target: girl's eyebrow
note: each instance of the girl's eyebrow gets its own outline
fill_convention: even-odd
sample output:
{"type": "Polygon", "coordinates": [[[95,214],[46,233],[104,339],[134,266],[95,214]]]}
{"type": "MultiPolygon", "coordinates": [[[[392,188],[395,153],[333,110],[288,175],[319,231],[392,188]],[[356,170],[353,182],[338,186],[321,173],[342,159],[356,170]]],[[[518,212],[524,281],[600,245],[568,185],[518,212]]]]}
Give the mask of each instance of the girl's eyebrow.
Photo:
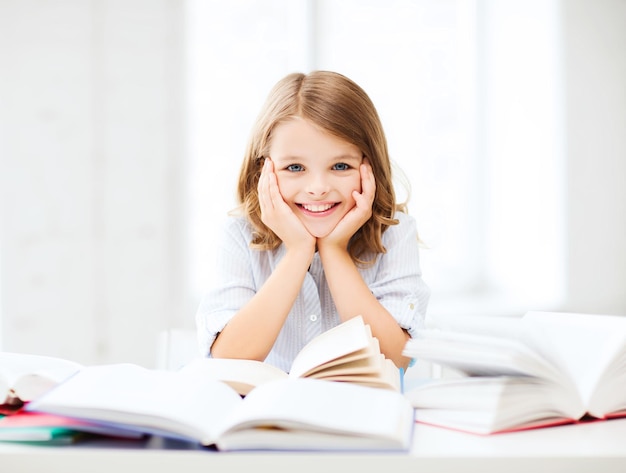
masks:
{"type": "MultiPolygon", "coordinates": [[[[333,157],[328,160],[335,162],[340,161],[346,161],[350,160],[355,161],[362,161],[363,157],[362,155],[345,154],[341,154],[333,157]]],[[[276,162],[295,161],[306,161],[311,158],[305,158],[301,156],[295,155],[284,155],[286,156],[270,157],[272,161],[276,162]]]]}
{"type": "Polygon", "coordinates": [[[364,157],[362,155],[358,155],[349,154],[345,155],[341,155],[334,158],[333,159],[334,161],[347,160],[361,161],[364,157]]]}
{"type": "MultiPolygon", "coordinates": [[[[312,158],[305,158],[299,155],[290,155],[279,156],[275,157],[271,156],[270,158],[275,164],[280,166],[287,163],[293,164],[294,163],[301,164],[305,164],[312,158]]],[[[328,159],[328,162],[332,162],[334,163],[348,161],[346,162],[358,163],[362,163],[364,158],[363,155],[349,154],[339,154],[328,159]]]]}

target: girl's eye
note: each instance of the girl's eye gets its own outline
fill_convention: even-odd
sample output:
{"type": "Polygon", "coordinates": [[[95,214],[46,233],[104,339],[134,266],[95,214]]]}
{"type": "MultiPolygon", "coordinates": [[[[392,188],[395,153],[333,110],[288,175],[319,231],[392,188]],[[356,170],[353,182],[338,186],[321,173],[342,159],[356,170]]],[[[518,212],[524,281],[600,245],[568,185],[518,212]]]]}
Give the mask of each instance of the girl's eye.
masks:
{"type": "Polygon", "coordinates": [[[286,168],[288,171],[295,172],[300,172],[303,170],[303,166],[302,166],[298,164],[291,164],[286,167],[286,168]]]}
{"type": "Polygon", "coordinates": [[[350,167],[348,164],[344,163],[336,163],[333,167],[334,170],[343,171],[350,169],[350,167]]]}

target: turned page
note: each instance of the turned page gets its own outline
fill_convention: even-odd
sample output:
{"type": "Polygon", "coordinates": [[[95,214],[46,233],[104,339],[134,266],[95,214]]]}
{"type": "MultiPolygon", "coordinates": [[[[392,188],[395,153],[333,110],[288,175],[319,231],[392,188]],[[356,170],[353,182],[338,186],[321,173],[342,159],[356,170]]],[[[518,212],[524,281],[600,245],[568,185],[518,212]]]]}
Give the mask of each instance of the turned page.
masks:
{"type": "Polygon", "coordinates": [[[39,355],[5,352],[0,352],[0,405],[4,401],[10,389],[14,390],[16,395],[23,401],[29,401],[56,385],[81,369],[83,365],[65,359],[39,355]]]}
{"type": "Polygon", "coordinates": [[[607,407],[601,405],[595,406],[590,405],[598,389],[602,389],[601,382],[606,380],[605,374],[610,372],[612,379],[621,373],[612,371],[623,356],[626,345],[626,317],[601,315],[567,313],[529,312],[524,318],[526,329],[533,344],[544,356],[561,369],[576,385],[582,400],[592,415],[602,416],[607,407]]]}
{"type": "Polygon", "coordinates": [[[517,340],[522,342],[526,341],[522,329],[522,317],[497,316],[475,315],[460,316],[462,315],[445,315],[438,317],[428,324],[428,328],[438,329],[455,332],[495,337],[501,339],[517,340]]]}
{"type": "Polygon", "coordinates": [[[197,358],[181,368],[181,372],[210,379],[221,381],[227,384],[241,394],[246,395],[255,387],[273,380],[287,378],[288,374],[277,367],[261,361],[244,359],[208,358],[197,358]]]}
{"type": "Polygon", "coordinates": [[[370,327],[364,324],[362,317],[358,316],[322,333],[309,342],[298,354],[292,364],[289,374],[267,363],[253,360],[201,358],[195,359],[180,370],[186,372],[195,372],[204,377],[224,381],[243,395],[247,395],[255,387],[270,381],[285,378],[313,377],[339,381],[344,381],[399,389],[399,373],[384,375],[388,369],[386,365],[393,362],[386,360],[380,352],[378,340],[372,336],[370,327]]]}
{"type": "Polygon", "coordinates": [[[319,366],[347,355],[362,351],[364,357],[370,353],[371,334],[369,327],[365,325],[361,316],[357,316],[319,335],[306,345],[298,354],[292,364],[289,376],[302,378],[319,366]]]}
{"type": "MultiPolygon", "coordinates": [[[[564,378],[554,366],[535,351],[519,340],[496,336],[491,334],[487,335],[443,329],[430,329],[422,331],[418,337],[407,342],[403,354],[413,358],[426,360],[459,370],[467,374],[484,376],[511,375],[537,376],[559,382],[564,378]]],[[[464,329],[470,326],[472,318],[467,318],[464,322],[464,329]]],[[[521,330],[521,325],[517,326],[521,330]]]]}

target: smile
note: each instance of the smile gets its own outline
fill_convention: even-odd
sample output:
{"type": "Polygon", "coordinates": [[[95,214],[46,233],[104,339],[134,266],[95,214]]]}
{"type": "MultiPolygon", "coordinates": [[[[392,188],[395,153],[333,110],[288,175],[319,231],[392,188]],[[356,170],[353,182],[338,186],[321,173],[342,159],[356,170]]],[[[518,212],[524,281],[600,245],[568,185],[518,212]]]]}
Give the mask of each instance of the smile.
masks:
{"type": "Polygon", "coordinates": [[[299,204],[300,207],[309,212],[316,213],[322,213],[329,210],[339,204],[334,204],[328,203],[326,204],[299,204]]]}

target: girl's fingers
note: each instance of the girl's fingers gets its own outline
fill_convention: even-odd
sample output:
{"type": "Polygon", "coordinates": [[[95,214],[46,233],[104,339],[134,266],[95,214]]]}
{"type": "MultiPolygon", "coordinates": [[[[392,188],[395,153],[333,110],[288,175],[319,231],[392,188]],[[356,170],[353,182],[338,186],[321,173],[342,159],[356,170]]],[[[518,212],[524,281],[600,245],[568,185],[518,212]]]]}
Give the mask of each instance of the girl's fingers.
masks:
{"type": "Polygon", "coordinates": [[[371,167],[365,159],[360,168],[361,174],[361,183],[362,191],[360,192],[358,201],[355,196],[355,201],[359,204],[371,207],[374,199],[376,186],[374,176],[371,167]]]}
{"type": "Polygon", "coordinates": [[[375,183],[375,179],[370,163],[366,161],[361,165],[362,169],[362,178],[363,190],[372,193],[375,191],[376,184],[375,183]]]}
{"type": "Polygon", "coordinates": [[[261,189],[266,208],[274,210],[278,210],[284,203],[278,184],[276,175],[273,171],[273,164],[268,157],[265,162],[262,174],[263,174],[263,185],[261,189]]]}
{"type": "Polygon", "coordinates": [[[353,197],[355,201],[356,207],[356,208],[352,210],[367,208],[369,203],[369,199],[362,193],[359,193],[358,191],[353,191],[353,197]]]}
{"type": "Polygon", "coordinates": [[[268,177],[268,196],[270,200],[274,207],[283,201],[283,199],[278,186],[276,175],[272,172],[268,177]]]}
{"type": "Polygon", "coordinates": [[[266,158],[262,168],[261,173],[258,184],[257,189],[259,204],[262,210],[271,208],[272,204],[270,195],[269,176],[271,172],[271,164],[270,159],[266,158]]]}

